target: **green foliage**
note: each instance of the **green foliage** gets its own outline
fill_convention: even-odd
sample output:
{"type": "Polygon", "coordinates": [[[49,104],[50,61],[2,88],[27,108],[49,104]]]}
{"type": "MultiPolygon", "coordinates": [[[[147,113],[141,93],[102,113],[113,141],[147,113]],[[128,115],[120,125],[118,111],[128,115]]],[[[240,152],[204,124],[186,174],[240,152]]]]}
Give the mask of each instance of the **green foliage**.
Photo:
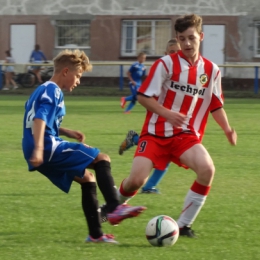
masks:
{"type": "MultiPolygon", "coordinates": [[[[258,222],[259,212],[259,185],[260,181],[259,168],[259,117],[260,105],[258,99],[227,99],[225,107],[230,122],[238,134],[238,146],[231,147],[220,129],[210,116],[203,142],[215,162],[216,174],[212,189],[204,206],[193,227],[199,239],[180,238],[172,248],[158,248],[150,246],[145,237],[145,228],[148,221],[156,215],[165,214],[177,219],[185,196],[195,177],[194,172],[171,165],[168,172],[159,186],[162,195],[139,194],[131,201],[131,205],[145,205],[149,209],[139,217],[125,221],[117,227],[112,227],[107,223],[103,225],[104,232],[114,234],[121,245],[93,244],[85,244],[84,240],[88,233],[81,206],[80,198],[81,194],[79,186],[74,183],[69,194],[64,194],[37,172],[28,172],[22,153],[21,146],[23,109],[27,96],[0,96],[0,169],[0,260],[43,260],[47,259],[56,260],[111,259],[115,260],[150,259],[179,259],[206,260],[260,259],[258,222]]],[[[86,134],[86,143],[99,148],[111,156],[113,175],[118,186],[130,171],[134,149],[128,151],[122,156],[118,155],[118,147],[129,129],[133,129],[140,132],[146,111],[140,105],[136,106],[131,114],[123,114],[119,104],[119,98],[66,96],[67,115],[62,123],[64,127],[80,130],[86,134]]],[[[99,192],[100,203],[104,202],[99,192]]]]}

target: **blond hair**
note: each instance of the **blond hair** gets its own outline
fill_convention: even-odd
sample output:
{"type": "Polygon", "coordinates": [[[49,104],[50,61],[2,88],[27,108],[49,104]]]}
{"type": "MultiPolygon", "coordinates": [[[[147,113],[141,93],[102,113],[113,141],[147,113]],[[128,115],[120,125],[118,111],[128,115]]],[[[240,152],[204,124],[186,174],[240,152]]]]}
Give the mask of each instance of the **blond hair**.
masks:
{"type": "Polygon", "coordinates": [[[53,59],[54,65],[54,71],[56,72],[60,72],[63,68],[68,67],[71,69],[76,69],[81,68],[83,73],[85,71],[90,71],[92,70],[92,66],[90,63],[89,59],[85,53],[85,52],[78,49],[73,50],[69,50],[67,49],[62,51],[53,59]]]}
{"type": "Polygon", "coordinates": [[[146,53],[145,52],[142,52],[138,53],[137,59],[138,58],[139,58],[143,56],[146,56],[146,53]]]}

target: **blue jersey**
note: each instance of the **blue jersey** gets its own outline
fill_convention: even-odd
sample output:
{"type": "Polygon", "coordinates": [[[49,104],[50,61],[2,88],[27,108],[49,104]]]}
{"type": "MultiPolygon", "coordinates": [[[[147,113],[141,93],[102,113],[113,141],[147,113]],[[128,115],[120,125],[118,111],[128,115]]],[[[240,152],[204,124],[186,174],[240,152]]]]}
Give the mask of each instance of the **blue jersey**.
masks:
{"type": "Polygon", "coordinates": [[[34,147],[33,130],[33,120],[36,118],[43,120],[46,124],[46,127],[44,137],[44,162],[49,161],[51,157],[59,143],[63,141],[59,136],[59,128],[63,118],[65,114],[65,108],[63,94],[61,90],[54,82],[48,81],[41,85],[33,92],[28,100],[25,105],[25,112],[23,124],[23,138],[22,145],[25,159],[26,159],[29,167],[29,171],[33,169],[29,162],[29,158],[31,157],[34,147]]]}
{"type": "Polygon", "coordinates": [[[129,71],[131,74],[131,76],[133,79],[137,84],[139,86],[141,85],[141,81],[146,72],[146,68],[145,65],[142,64],[138,62],[136,62],[132,64],[129,70],[129,71]]]}
{"type": "Polygon", "coordinates": [[[31,54],[30,59],[30,61],[34,61],[32,62],[38,61],[47,60],[43,52],[39,50],[38,51],[34,50],[31,54]]]}

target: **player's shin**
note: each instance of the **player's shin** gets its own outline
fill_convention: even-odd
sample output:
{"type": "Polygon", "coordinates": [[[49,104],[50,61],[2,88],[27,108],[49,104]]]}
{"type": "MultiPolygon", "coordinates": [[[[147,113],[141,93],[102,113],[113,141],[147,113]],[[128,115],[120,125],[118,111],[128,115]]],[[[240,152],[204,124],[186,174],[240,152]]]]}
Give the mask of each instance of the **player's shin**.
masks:
{"type": "Polygon", "coordinates": [[[99,188],[106,202],[107,206],[107,212],[113,212],[119,204],[119,202],[116,188],[113,177],[112,177],[111,173],[111,169],[110,162],[104,160],[97,162],[94,167],[94,168],[96,175],[96,180],[99,188]]]}
{"type": "Polygon", "coordinates": [[[101,229],[101,224],[100,217],[98,211],[98,203],[96,191],[96,183],[94,182],[88,182],[81,184],[82,194],[82,206],[87,223],[89,231],[89,235],[95,239],[100,237],[104,234],[103,233],[101,229]]]}
{"type": "Polygon", "coordinates": [[[204,186],[195,181],[190,190],[189,190],[185,199],[184,206],[180,216],[177,222],[179,227],[181,228],[185,226],[191,227],[190,226],[192,225],[204,204],[210,189],[210,186],[204,186]]]}
{"type": "Polygon", "coordinates": [[[119,189],[118,190],[118,195],[120,204],[126,203],[137,194],[138,190],[132,192],[128,192],[124,190],[123,184],[124,180],[123,180],[121,184],[119,189]]]}

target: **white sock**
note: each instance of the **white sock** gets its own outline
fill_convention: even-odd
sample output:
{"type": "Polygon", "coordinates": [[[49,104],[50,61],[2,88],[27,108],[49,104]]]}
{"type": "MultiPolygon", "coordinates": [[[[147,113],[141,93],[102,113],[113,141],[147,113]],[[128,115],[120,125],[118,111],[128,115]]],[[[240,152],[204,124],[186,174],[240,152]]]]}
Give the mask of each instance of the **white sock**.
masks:
{"type": "Polygon", "coordinates": [[[185,226],[191,226],[195,220],[201,209],[207,197],[207,195],[202,195],[195,192],[191,190],[189,190],[185,199],[185,200],[182,212],[178,220],[177,221],[179,227],[181,228],[185,226]]]}

